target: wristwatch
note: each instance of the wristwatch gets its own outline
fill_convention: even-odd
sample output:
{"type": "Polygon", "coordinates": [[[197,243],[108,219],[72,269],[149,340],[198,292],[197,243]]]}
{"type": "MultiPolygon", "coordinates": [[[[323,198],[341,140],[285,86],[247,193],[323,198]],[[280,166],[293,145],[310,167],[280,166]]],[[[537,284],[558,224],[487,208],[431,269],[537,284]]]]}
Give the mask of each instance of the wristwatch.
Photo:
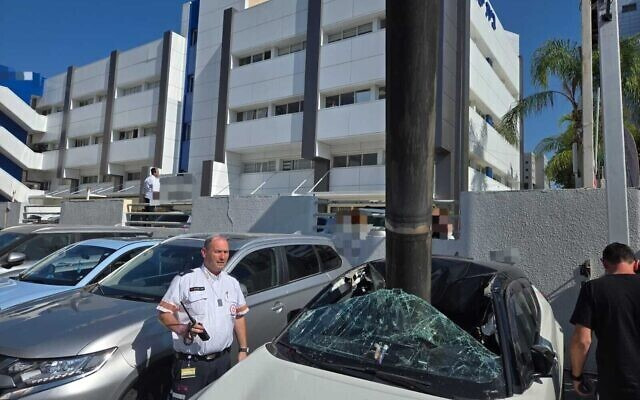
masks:
{"type": "Polygon", "coordinates": [[[240,347],[239,350],[239,352],[243,352],[249,354],[250,350],[249,347],[240,347]]]}

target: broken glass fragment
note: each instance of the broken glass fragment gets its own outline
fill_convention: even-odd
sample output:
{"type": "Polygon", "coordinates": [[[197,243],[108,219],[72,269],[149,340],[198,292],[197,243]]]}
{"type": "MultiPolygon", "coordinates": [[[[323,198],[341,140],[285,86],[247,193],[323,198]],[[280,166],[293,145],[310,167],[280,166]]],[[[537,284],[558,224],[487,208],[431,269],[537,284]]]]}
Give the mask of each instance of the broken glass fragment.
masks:
{"type": "Polygon", "coordinates": [[[289,343],[297,347],[309,349],[315,353],[341,357],[363,365],[378,365],[427,375],[452,378],[479,384],[492,382],[503,377],[501,358],[489,350],[426,301],[397,289],[381,289],[370,293],[307,311],[290,327],[288,334],[289,343]]]}

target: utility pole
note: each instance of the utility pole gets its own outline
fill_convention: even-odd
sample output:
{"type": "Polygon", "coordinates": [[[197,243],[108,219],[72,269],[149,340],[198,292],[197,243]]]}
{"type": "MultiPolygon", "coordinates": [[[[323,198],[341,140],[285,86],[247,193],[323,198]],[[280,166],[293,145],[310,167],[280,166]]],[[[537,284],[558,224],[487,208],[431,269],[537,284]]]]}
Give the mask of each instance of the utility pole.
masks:
{"type": "Polygon", "coordinates": [[[608,218],[608,241],[629,244],[628,207],[627,201],[625,153],[621,80],[618,15],[618,0],[598,0],[599,40],[602,97],[603,101],[603,113],[605,152],[605,168],[608,218]]]}
{"type": "Polygon", "coordinates": [[[386,277],[388,287],[398,288],[429,301],[431,293],[431,212],[433,196],[436,96],[440,14],[441,0],[386,0],[387,27],[386,32],[386,155],[386,277]]]}
{"type": "Polygon", "coordinates": [[[592,11],[591,0],[582,0],[581,8],[582,20],[582,160],[583,166],[582,171],[583,177],[582,182],[584,187],[594,188],[595,178],[594,174],[593,137],[593,90],[592,51],[592,11]]]}

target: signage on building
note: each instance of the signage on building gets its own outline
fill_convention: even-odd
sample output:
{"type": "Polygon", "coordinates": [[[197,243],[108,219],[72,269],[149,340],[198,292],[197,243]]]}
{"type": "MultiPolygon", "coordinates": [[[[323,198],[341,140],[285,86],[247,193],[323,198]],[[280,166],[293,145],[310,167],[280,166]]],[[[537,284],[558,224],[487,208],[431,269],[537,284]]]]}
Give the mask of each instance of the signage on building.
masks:
{"type": "Polygon", "coordinates": [[[485,16],[490,23],[493,30],[497,30],[497,18],[495,13],[491,5],[488,0],[477,0],[479,6],[485,8],[485,16]]]}

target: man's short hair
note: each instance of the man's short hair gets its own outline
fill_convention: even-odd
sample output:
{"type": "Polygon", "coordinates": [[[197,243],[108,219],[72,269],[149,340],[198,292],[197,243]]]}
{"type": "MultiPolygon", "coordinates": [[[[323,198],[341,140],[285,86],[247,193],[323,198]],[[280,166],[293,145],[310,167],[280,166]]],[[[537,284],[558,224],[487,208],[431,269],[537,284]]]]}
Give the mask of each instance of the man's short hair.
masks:
{"type": "Polygon", "coordinates": [[[157,171],[158,170],[154,167],[152,168],[151,169],[151,174],[155,174],[157,171]]]}
{"type": "Polygon", "coordinates": [[[605,247],[602,254],[602,260],[608,263],[613,265],[618,264],[621,262],[632,262],[635,260],[635,256],[631,248],[625,244],[614,242],[605,247]]]}
{"type": "Polygon", "coordinates": [[[229,241],[227,239],[227,238],[221,235],[214,235],[207,238],[204,243],[204,247],[205,249],[209,249],[209,245],[214,241],[222,239],[221,240],[229,241]]]}

